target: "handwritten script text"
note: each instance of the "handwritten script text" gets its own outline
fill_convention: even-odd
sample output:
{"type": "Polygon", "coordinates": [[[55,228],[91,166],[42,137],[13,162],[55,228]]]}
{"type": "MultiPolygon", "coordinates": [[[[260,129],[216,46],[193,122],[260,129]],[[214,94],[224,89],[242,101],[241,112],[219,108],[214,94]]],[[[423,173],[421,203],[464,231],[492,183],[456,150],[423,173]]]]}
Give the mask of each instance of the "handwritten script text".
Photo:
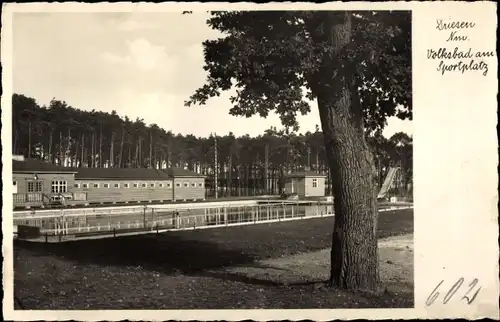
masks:
{"type": "Polygon", "coordinates": [[[436,19],[436,30],[447,33],[444,43],[452,45],[451,49],[448,47],[443,47],[427,50],[427,59],[434,60],[438,60],[437,66],[436,70],[443,75],[449,72],[461,72],[462,75],[468,72],[481,72],[484,77],[488,74],[488,64],[486,59],[495,55],[494,51],[475,51],[473,48],[466,45],[470,40],[469,36],[464,32],[476,28],[476,23],[472,21],[446,21],[442,19],[436,19]]]}
{"type": "MultiPolygon", "coordinates": [[[[464,302],[468,305],[472,304],[478,295],[481,290],[482,286],[478,285],[479,281],[477,278],[474,278],[471,283],[468,284],[468,286],[462,287],[465,281],[465,280],[462,276],[454,283],[452,287],[447,290],[447,292],[442,299],[442,303],[446,304],[455,297],[458,292],[461,297],[459,300],[464,302]]],[[[438,284],[433,290],[428,297],[426,302],[426,306],[430,306],[434,304],[437,299],[441,296],[440,290],[441,286],[444,282],[442,279],[438,284]]]]}

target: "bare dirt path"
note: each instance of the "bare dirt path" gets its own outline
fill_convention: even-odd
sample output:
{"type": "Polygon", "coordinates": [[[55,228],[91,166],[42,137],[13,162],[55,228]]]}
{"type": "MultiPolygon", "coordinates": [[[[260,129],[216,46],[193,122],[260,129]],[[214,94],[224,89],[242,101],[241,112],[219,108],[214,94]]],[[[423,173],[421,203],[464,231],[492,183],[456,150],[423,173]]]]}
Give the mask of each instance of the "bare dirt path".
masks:
{"type": "MultiPolygon", "coordinates": [[[[273,282],[279,284],[290,285],[318,281],[318,282],[327,280],[329,276],[330,258],[330,249],[323,249],[323,250],[264,260],[247,265],[224,268],[224,273],[240,275],[250,280],[259,280],[273,282]]],[[[414,258],[414,251],[413,234],[405,234],[405,235],[389,237],[379,240],[379,255],[381,282],[391,291],[396,294],[401,293],[413,293],[414,258]]]]}

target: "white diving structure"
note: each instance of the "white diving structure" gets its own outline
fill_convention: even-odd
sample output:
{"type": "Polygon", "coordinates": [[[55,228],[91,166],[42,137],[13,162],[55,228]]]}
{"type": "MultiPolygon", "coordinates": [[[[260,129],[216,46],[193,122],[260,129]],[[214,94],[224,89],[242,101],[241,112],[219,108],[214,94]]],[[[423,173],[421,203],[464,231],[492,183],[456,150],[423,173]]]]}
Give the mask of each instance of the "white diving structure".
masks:
{"type": "Polygon", "coordinates": [[[395,179],[397,174],[400,169],[399,167],[391,167],[389,170],[387,175],[380,190],[378,194],[377,199],[381,199],[385,197],[387,194],[395,179]]]}

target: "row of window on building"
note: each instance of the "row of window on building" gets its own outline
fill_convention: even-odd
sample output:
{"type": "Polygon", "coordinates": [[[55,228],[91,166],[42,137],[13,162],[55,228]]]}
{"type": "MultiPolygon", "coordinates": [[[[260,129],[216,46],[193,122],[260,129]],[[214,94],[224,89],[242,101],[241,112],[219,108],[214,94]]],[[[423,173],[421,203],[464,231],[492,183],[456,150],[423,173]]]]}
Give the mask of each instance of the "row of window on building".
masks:
{"type": "MultiPolygon", "coordinates": [[[[116,183],[112,184],[108,183],[74,183],[74,188],[81,188],[86,189],[90,187],[95,188],[101,188],[101,184],[102,184],[102,188],[120,188],[123,184],[123,188],[165,188],[171,188],[173,184],[169,182],[167,183],[122,183],[124,184],[116,183]]],[[[67,193],[67,181],[56,180],[51,182],[51,193],[67,193]]],[[[27,193],[43,193],[43,181],[27,181],[27,193]]],[[[199,188],[203,188],[203,183],[192,183],[184,182],[181,186],[181,183],[177,182],[175,187],[190,187],[194,188],[198,186],[199,188]]],[[[15,180],[13,183],[15,185],[18,183],[15,180]]]]}
{"type": "MultiPolygon", "coordinates": [[[[67,182],[65,181],[56,180],[51,182],[51,192],[54,193],[63,193],[67,192],[67,182]]],[[[43,181],[28,181],[27,184],[27,192],[30,193],[42,193],[43,191],[43,181]]],[[[17,185],[17,182],[14,181],[14,185],[17,185]]]]}
{"type": "MultiPolygon", "coordinates": [[[[121,188],[123,185],[123,188],[171,188],[173,184],[169,182],[167,183],[148,183],[116,183],[112,184],[108,183],[75,183],[74,186],[76,188],[81,188],[86,189],[91,187],[94,188],[121,188]]],[[[194,188],[198,186],[198,187],[202,188],[204,183],[192,183],[184,182],[181,186],[181,183],[177,182],[175,187],[190,187],[190,186],[194,188]]]]}

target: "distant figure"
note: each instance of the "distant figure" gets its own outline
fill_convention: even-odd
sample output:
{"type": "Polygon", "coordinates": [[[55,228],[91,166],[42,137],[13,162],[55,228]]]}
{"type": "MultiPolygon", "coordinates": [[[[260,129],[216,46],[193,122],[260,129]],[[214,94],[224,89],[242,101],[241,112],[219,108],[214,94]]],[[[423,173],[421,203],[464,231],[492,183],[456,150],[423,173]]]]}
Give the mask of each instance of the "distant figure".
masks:
{"type": "Polygon", "coordinates": [[[287,197],[286,189],[284,188],[283,188],[281,193],[281,197],[282,199],[286,199],[287,197]]]}
{"type": "Polygon", "coordinates": [[[174,214],[174,220],[173,225],[174,223],[174,228],[179,228],[179,213],[177,210],[174,214]]]}

